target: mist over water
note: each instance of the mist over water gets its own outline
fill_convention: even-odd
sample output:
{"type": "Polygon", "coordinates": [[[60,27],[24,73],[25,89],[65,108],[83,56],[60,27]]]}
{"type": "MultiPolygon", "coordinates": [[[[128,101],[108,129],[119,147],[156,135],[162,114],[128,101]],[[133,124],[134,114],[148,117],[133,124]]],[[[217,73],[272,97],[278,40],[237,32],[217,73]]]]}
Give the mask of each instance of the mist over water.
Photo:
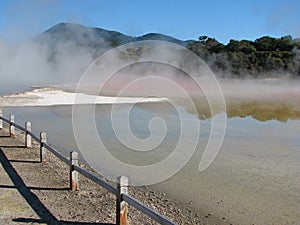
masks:
{"type": "MultiPolygon", "coordinates": [[[[195,201],[193,207],[197,210],[204,208],[215,212],[221,219],[224,215],[234,221],[242,221],[241,223],[260,223],[269,212],[274,216],[269,219],[269,224],[279,221],[283,216],[288,215],[292,224],[296,220],[299,207],[299,141],[300,97],[299,80],[277,79],[251,80],[218,79],[224,95],[226,106],[226,113],[229,120],[225,140],[220,153],[212,165],[207,171],[199,174],[198,165],[208,139],[213,117],[224,112],[221,107],[211,112],[204,90],[209,90],[212,98],[214,91],[209,81],[203,79],[198,86],[184,71],[162,63],[147,62],[135,64],[116,70],[108,80],[101,80],[102,75],[96,72],[94,76],[78,90],[88,94],[117,96],[124,87],[140,78],[155,76],[172,82],[180,87],[190,95],[196,107],[190,107],[174,86],[152,79],[130,86],[122,95],[135,97],[153,95],[173,100],[184,116],[183,120],[192,121],[201,125],[200,139],[193,157],[183,170],[169,180],[157,185],[157,188],[169,193],[176,199],[185,202],[195,201]],[[105,82],[103,89],[98,90],[98,81],[105,82]],[[182,197],[183,192],[189,193],[182,197]],[[175,184],[178,189],[174,190],[175,184]]],[[[7,95],[28,90],[34,85],[54,85],[59,89],[75,93],[76,86],[84,72],[96,57],[95,53],[86,47],[85,36],[78,30],[77,42],[67,43],[51,43],[51,39],[44,37],[42,41],[32,40],[14,44],[2,39],[0,43],[0,95],[7,95]]],[[[167,122],[168,132],[163,143],[145,157],[120,143],[116,137],[111,122],[111,105],[100,104],[95,107],[97,129],[101,138],[114,156],[134,165],[152,164],[167,157],[176,144],[180,135],[178,114],[171,105],[164,103],[144,104],[135,104],[131,111],[130,118],[133,134],[142,139],[148,138],[151,133],[148,124],[152,117],[161,117],[167,122]]],[[[36,134],[43,130],[48,131],[49,142],[63,149],[78,149],[73,133],[71,106],[51,106],[49,107],[19,107],[5,108],[5,114],[15,113],[17,121],[22,124],[29,119],[33,124],[33,129],[36,134]]],[[[122,61],[135,59],[142,52],[148,54],[149,48],[135,48],[124,51],[111,60],[107,61],[107,65],[115,66],[122,61]]],[[[117,118],[122,120],[127,118],[121,113],[130,106],[123,104],[118,109],[117,118]]],[[[189,61],[172,54],[168,56],[175,62],[185,62],[188,68],[189,61]]],[[[106,52],[110,47],[104,43],[101,51],[106,52]]],[[[89,39],[96,38],[93,33],[87,34],[89,39]]],[[[93,168],[100,167],[95,159],[93,168]]],[[[162,47],[160,54],[167,54],[162,47]]],[[[85,137],[89,142],[89,133],[85,137]]],[[[155,135],[160,136],[160,129],[155,135]]],[[[197,74],[201,79],[201,73],[197,74]]]]}
{"type": "MultiPolygon", "coordinates": [[[[232,79],[224,80],[219,80],[224,95],[226,106],[226,111],[228,118],[237,117],[245,117],[250,116],[260,121],[277,120],[285,123],[288,119],[293,119],[295,120],[300,119],[300,88],[299,90],[300,80],[272,79],[252,80],[254,79],[242,80],[236,80],[232,79]]],[[[211,118],[211,114],[209,110],[209,105],[204,96],[197,94],[192,96],[197,108],[197,112],[192,111],[187,105],[186,108],[187,111],[194,114],[198,114],[199,119],[211,118]]],[[[178,101],[184,106],[185,106],[184,101],[178,101]]]]}
{"type": "Polygon", "coordinates": [[[51,29],[30,39],[26,40],[22,39],[16,43],[0,36],[0,75],[1,79],[0,88],[0,94],[14,93],[30,89],[31,86],[38,85],[50,85],[77,84],[85,69],[92,63],[96,56],[101,54],[109,49],[109,45],[102,39],[97,36],[92,29],[90,30],[86,29],[82,30],[83,26],[70,24],[60,24],[51,29]],[[88,43],[95,41],[101,46],[96,49],[88,43]],[[69,39],[70,33],[65,33],[72,31],[71,37],[73,38],[69,39]]]}
{"type": "MultiPolygon", "coordinates": [[[[82,26],[73,24],[60,24],[29,40],[13,43],[4,38],[0,38],[0,95],[15,93],[30,90],[32,86],[52,85],[61,86],[69,91],[75,91],[75,87],[88,67],[97,58],[112,48],[104,39],[99,38],[93,29],[87,29],[82,26]],[[89,43],[95,43],[96,39],[99,46],[90,46],[89,43]],[[72,35],[71,39],[65,38],[72,35]]],[[[241,80],[225,79],[218,79],[225,97],[229,116],[256,114],[254,110],[243,110],[244,106],[251,108],[263,109],[264,102],[268,102],[264,111],[273,111],[268,105],[278,105],[276,112],[284,111],[292,117],[297,117],[299,110],[299,80],[277,79],[266,79],[262,80],[248,79],[241,80]]],[[[194,100],[202,102],[196,104],[200,110],[199,114],[204,114],[204,119],[209,117],[208,107],[204,107],[201,99],[204,95],[203,88],[210,89],[209,84],[205,79],[198,86],[185,71],[162,63],[145,62],[143,63],[135,63],[124,68],[120,68],[106,80],[100,79],[105,76],[105,68],[101,74],[95,73],[94,79],[90,79],[86,86],[81,85],[79,91],[92,94],[117,95],[127,85],[140,78],[152,76],[162,77],[177,84],[191,95],[194,100]],[[99,82],[105,82],[102,89],[98,90],[99,82]]],[[[147,80],[145,83],[141,82],[122,92],[123,95],[132,96],[143,96],[153,92],[158,96],[172,98],[177,97],[177,90],[165,83],[147,80]]],[[[151,53],[151,46],[137,45],[120,51],[119,54],[107,61],[105,65],[110,66],[118,65],[124,61],[137,59],[151,53]]],[[[162,46],[160,51],[154,54],[163,55],[172,61],[182,65],[182,68],[189,68],[190,71],[194,70],[192,59],[184,58],[184,54],[174,54],[162,46]]],[[[201,72],[195,76],[202,77],[201,72]]]]}

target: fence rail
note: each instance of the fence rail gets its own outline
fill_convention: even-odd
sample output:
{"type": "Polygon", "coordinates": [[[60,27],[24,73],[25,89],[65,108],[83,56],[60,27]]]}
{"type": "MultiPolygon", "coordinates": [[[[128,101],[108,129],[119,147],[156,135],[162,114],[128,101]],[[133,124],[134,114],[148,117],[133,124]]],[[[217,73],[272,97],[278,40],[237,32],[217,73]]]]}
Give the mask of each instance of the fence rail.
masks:
{"type": "Polygon", "coordinates": [[[53,154],[58,158],[65,163],[70,166],[70,189],[76,191],[74,190],[79,190],[78,181],[78,173],[79,173],[104,188],[108,191],[116,196],[116,225],[123,225],[127,224],[127,203],[160,224],[167,225],[176,225],[176,224],[132,197],[128,195],[128,179],[123,176],[118,177],[118,186],[116,187],[101,178],[82,168],[78,164],[78,153],[74,151],[70,152],[70,159],[66,158],[62,153],[47,143],[47,136],[45,132],[41,132],[38,138],[31,130],[31,122],[26,122],[24,127],[16,123],[14,115],[10,115],[9,119],[4,118],[0,108],[0,129],[4,128],[3,127],[3,122],[7,123],[9,127],[10,136],[15,136],[15,128],[25,132],[25,147],[31,147],[31,138],[33,138],[36,142],[40,144],[40,162],[46,161],[46,149],[53,154]]]}
{"type": "Polygon", "coordinates": [[[141,203],[132,197],[128,195],[124,194],[122,194],[123,200],[124,201],[136,208],[138,210],[142,212],[148,216],[153,219],[157,222],[161,224],[170,225],[171,225],[175,224],[166,218],[162,216],[152,209],[141,203]]]}
{"type": "Polygon", "coordinates": [[[30,131],[27,131],[30,136],[34,139],[35,139],[36,142],[40,143],[40,138],[35,135],[35,134],[30,131]]]}

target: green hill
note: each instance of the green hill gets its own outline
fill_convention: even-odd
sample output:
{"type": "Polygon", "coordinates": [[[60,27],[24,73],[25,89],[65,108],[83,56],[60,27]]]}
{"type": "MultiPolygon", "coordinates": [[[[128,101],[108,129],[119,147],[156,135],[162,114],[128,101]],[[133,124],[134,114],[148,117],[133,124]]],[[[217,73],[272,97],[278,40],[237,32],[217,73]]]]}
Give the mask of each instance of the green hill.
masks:
{"type": "MultiPolygon", "coordinates": [[[[184,41],[165,35],[157,33],[151,33],[138,37],[128,36],[116,31],[111,31],[99,28],[86,27],[78,24],[61,23],[52,27],[36,37],[35,40],[47,47],[49,52],[49,61],[55,61],[56,55],[63,47],[64,51],[74,51],[74,49],[81,49],[77,54],[90,53],[94,59],[110,49],[130,42],[148,40],[158,40],[171,42],[187,48],[202,58],[210,67],[213,71],[223,77],[276,77],[281,76],[300,77],[300,39],[294,39],[290,36],[286,36],[279,38],[275,38],[267,36],[259,38],[254,41],[246,40],[237,41],[232,39],[226,46],[215,39],[205,36],[200,36],[198,41],[192,40],[184,41]]],[[[75,52],[69,52],[71,56],[75,52]]]]}

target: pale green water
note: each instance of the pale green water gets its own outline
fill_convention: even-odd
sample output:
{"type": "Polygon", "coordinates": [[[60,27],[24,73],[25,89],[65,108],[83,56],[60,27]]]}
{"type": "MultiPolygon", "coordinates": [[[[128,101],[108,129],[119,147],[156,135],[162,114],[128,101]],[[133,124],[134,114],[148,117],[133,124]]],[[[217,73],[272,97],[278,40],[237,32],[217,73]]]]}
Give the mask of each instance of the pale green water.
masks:
{"type": "MultiPolygon", "coordinates": [[[[200,123],[201,129],[199,143],[194,155],[188,164],[177,175],[154,187],[169,194],[172,198],[187,204],[193,202],[190,206],[198,210],[210,212],[221,218],[224,217],[232,223],[247,224],[260,223],[269,224],[297,224],[300,220],[299,210],[300,206],[300,120],[294,117],[283,122],[274,119],[263,121],[256,120],[250,116],[229,118],[225,138],[221,150],[216,159],[206,171],[199,173],[198,165],[209,135],[210,125],[210,119],[200,120],[196,116],[185,111],[185,109],[180,107],[184,114],[184,120],[193,120],[200,123]]],[[[145,155],[138,152],[134,152],[119,143],[115,136],[110,123],[110,105],[99,105],[96,109],[96,122],[99,134],[105,145],[115,157],[136,165],[150,164],[162,160],[170,154],[176,143],[180,134],[180,126],[177,113],[170,105],[161,103],[153,104],[139,104],[134,107],[130,119],[132,132],[141,139],[149,136],[148,122],[153,116],[158,116],[164,119],[168,128],[167,136],[159,147],[145,155]]],[[[33,132],[47,131],[49,143],[66,150],[77,149],[75,140],[72,134],[72,111],[70,106],[54,106],[50,107],[15,107],[4,109],[4,115],[15,114],[17,123],[22,124],[26,121],[32,121],[33,132]]],[[[274,114],[269,118],[278,118],[274,114]]],[[[119,118],[123,116],[120,110],[119,118]]]]}

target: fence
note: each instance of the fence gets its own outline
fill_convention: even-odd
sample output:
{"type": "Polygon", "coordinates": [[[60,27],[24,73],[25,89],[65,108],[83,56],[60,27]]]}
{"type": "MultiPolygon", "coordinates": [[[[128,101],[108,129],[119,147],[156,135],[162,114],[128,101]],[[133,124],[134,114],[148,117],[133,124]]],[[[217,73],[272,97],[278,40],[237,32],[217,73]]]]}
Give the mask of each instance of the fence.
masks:
{"type": "Polygon", "coordinates": [[[128,193],[128,178],[124,176],[118,177],[118,183],[117,187],[116,187],[99,177],[84,169],[79,166],[78,159],[78,153],[74,151],[70,151],[70,159],[66,158],[64,155],[54,148],[47,143],[47,136],[46,132],[41,132],[39,137],[32,133],[31,128],[31,122],[25,122],[25,127],[20,126],[19,124],[15,123],[15,119],[14,115],[10,115],[8,119],[4,118],[1,109],[0,112],[0,129],[4,128],[3,127],[3,121],[9,125],[9,130],[10,136],[15,136],[15,128],[24,131],[25,137],[25,147],[32,147],[32,139],[33,139],[40,144],[40,162],[46,161],[47,155],[47,150],[52,153],[62,161],[67,164],[70,168],[70,189],[74,191],[79,190],[78,177],[78,173],[79,173],[106,189],[108,191],[116,196],[116,225],[123,225],[127,224],[127,212],[128,214],[127,203],[157,222],[164,225],[174,225],[175,223],[171,221],[147,206],[132,197],[128,193]]]}

